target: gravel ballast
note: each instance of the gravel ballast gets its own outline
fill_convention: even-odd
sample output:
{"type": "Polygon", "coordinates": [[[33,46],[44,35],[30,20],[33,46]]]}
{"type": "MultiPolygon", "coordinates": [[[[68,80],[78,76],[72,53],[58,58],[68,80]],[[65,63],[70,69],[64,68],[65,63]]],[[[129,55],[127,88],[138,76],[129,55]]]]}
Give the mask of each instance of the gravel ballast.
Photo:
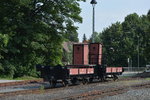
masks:
{"type": "MultiPolygon", "coordinates": [[[[107,83],[94,83],[86,85],[71,86],[64,88],[59,88],[53,89],[46,93],[41,91],[41,93],[39,94],[33,94],[21,95],[5,97],[0,98],[0,100],[49,100],[58,99],[56,100],[62,99],[66,100],[66,97],[69,97],[79,95],[81,94],[90,92],[95,91],[99,91],[108,89],[109,90],[111,88],[115,88],[125,86],[127,86],[139,84],[150,83],[150,80],[144,79],[138,79],[136,80],[130,80],[124,81],[112,82],[114,81],[107,83]]],[[[150,94],[150,89],[144,89],[132,90],[132,87],[131,90],[127,91],[127,93],[125,93],[113,96],[107,96],[103,98],[96,98],[96,100],[150,100],[145,98],[150,97],[149,92],[150,94]],[[141,97],[143,99],[138,99],[141,97]],[[135,92],[138,91],[140,92],[135,92]],[[144,96],[139,96],[142,95],[144,96]]],[[[82,99],[83,98],[79,99],[82,100],[82,99]]]]}
{"type": "Polygon", "coordinates": [[[130,90],[125,93],[113,96],[108,96],[103,98],[99,98],[95,100],[150,100],[150,88],[145,89],[147,88],[145,88],[143,89],[130,90]]]}
{"type": "Polygon", "coordinates": [[[0,83],[4,83],[11,82],[18,82],[23,80],[0,80],[0,83]]]}

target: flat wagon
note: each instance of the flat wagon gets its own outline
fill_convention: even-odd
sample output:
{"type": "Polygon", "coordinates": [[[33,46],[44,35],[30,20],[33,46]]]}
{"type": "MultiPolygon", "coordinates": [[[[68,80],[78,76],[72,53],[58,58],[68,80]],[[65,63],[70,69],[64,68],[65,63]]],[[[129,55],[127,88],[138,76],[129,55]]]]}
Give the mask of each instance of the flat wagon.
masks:
{"type": "Polygon", "coordinates": [[[123,67],[112,67],[106,66],[103,64],[102,63],[102,44],[98,43],[92,43],[88,44],[74,44],[73,47],[73,64],[71,65],[67,65],[63,66],[59,65],[55,66],[45,66],[37,65],[36,67],[37,71],[39,71],[41,72],[41,76],[44,80],[45,81],[49,81],[49,82],[53,88],[57,83],[61,82],[65,86],[69,84],[76,84],[77,82],[81,82],[84,84],[90,82],[91,82],[95,79],[103,81],[110,76],[115,80],[118,78],[117,76],[122,74],[123,72],[123,67]]]}

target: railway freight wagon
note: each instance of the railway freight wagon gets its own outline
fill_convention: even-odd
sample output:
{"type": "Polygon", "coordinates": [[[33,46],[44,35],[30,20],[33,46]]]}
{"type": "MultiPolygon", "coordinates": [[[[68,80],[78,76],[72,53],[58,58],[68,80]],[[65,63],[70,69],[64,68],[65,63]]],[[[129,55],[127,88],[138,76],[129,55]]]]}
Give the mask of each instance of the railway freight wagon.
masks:
{"type": "Polygon", "coordinates": [[[55,66],[45,66],[37,65],[36,67],[37,71],[39,71],[41,72],[41,76],[44,80],[45,81],[49,81],[49,82],[53,88],[56,84],[57,83],[61,82],[64,85],[72,84],[76,84],[77,82],[81,82],[84,84],[90,82],[91,82],[95,79],[97,79],[103,81],[109,76],[111,76],[114,80],[117,79],[117,76],[122,74],[123,70],[123,68],[121,67],[108,67],[103,65],[102,62],[102,44],[98,43],[91,43],[89,44],[74,44],[73,47],[73,64],[71,65],[67,65],[63,66],[59,65],[55,66]]]}

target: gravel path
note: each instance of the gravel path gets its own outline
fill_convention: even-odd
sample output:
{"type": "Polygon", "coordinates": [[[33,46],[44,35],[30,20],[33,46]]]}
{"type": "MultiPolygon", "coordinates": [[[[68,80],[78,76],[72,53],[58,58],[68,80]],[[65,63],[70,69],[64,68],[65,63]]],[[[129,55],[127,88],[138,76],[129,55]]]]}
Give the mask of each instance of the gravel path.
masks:
{"type": "MultiPolygon", "coordinates": [[[[45,100],[60,99],[64,98],[65,100],[65,97],[71,97],[69,96],[79,95],[85,93],[91,92],[92,91],[96,91],[108,89],[113,88],[125,86],[128,86],[137,84],[141,84],[149,82],[150,84],[150,80],[146,80],[147,79],[143,80],[135,80],[123,81],[107,83],[94,83],[87,85],[71,86],[64,88],[59,88],[50,90],[48,93],[42,93],[42,91],[41,90],[41,94],[33,94],[23,95],[19,95],[15,96],[7,97],[0,98],[0,100],[45,100]]],[[[142,96],[147,98],[149,96],[150,98],[150,95],[147,94],[150,93],[150,89],[144,89],[139,91],[143,91],[141,92],[137,92],[139,93],[135,92],[138,90],[133,90],[129,91],[126,93],[115,96],[102,98],[98,98],[97,100],[133,100],[137,100],[138,96],[143,94],[144,95],[146,96],[142,96]],[[134,94],[134,92],[136,93],[138,94],[134,94]],[[122,98],[120,99],[120,95],[122,98]],[[129,98],[126,97],[129,96],[129,98]],[[112,98],[114,99],[111,99],[112,98]]],[[[144,99],[146,100],[150,100],[150,99],[144,99]]],[[[145,100],[143,99],[138,99],[141,100],[145,100]]]]}
{"type": "Polygon", "coordinates": [[[0,83],[4,83],[11,82],[18,82],[23,80],[0,80],[0,83]]]}
{"type": "Polygon", "coordinates": [[[106,97],[97,99],[95,100],[150,100],[150,88],[146,88],[148,89],[142,89],[134,90],[130,90],[126,93],[121,94],[113,96],[106,97]]]}
{"type": "Polygon", "coordinates": [[[49,84],[47,83],[29,83],[31,84],[18,85],[12,86],[0,87],[0,93],[4,93],[16,91],[26,90],[39,89],[41,87],[46,86],[44,87],[49,87],[49,84]]]}

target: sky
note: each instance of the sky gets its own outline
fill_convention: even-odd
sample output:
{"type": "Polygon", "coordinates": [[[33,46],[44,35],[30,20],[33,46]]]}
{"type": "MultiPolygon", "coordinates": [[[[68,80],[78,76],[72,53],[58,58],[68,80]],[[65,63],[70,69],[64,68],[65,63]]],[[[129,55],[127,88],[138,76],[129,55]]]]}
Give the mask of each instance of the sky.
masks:
{"type": "MultiPolygon", "coordinates": [[[[96,6],[95,7],[95,31],[98,32],[98,33],[104,31],[102,30],[108,27],[112,25],[111,24],[118,22],[116,21],[123,22],[125,17],[130,14],[135,13],[136,13],[141,16],[142,15],[146,15],[148,11],[150,8],[150,0],[96,0],[97,2],[96,6]]],[[[86,0],[86,2],[80,2],[80,6],[82,10],[80,15],[83,19],[83,23],[80,24],[76,23],[75,25],[79,27],[77,31],[79,32],[78,36],[81,43],[83,36],[83,34],[86,34],[86,37],[89,38],[91,36],[92,32],[92,5],[90,4],[91,0],[86,0]]]]}

